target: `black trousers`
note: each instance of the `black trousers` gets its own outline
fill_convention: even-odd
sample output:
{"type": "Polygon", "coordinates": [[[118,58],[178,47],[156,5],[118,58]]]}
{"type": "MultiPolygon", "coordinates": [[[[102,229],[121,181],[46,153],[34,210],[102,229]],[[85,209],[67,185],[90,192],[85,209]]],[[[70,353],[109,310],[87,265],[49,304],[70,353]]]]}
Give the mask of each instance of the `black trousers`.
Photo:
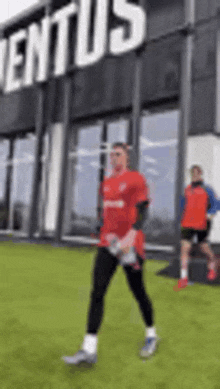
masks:
{"type": "MultiPolygon", "coordinates": [[[[88,313],[87,333],[93,334],[97,334],[100,327],[104,311],[104,298],[109,284],[115,272],[118,265],[118,259],[110,254],[106,248],[99,248],[95,261],[92,277],[92,286],[90,298],[90,305],[88,313]]],[[[129,286],[133,293],[139,305],[142,316],[147,327],[153,325],[153,311],[151,302],[146,292],[143,282],[143,258],[138,257],[141,266],[141,270],[135,270],[130,266],[124,266],[123,268],[125,272],[129,286]]]]}

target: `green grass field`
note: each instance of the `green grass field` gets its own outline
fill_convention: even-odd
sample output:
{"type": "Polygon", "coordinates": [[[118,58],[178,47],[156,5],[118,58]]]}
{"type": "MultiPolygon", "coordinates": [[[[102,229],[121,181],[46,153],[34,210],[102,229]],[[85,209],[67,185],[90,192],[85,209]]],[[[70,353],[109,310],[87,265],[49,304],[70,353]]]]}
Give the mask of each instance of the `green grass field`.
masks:
{"type": "Polygon", "coordinates": [[[85,331],[92,268],[95,249],[70,249],[39,245],[7,243],[1,243],[0,275],[1,279],[0,288],[1,298],[0,321],[1,340],[0,353],[0,389],[134,389],[138,388],[161,389],[220,389],[220,288],[196,284],[179,292],[172,291],[176,280],[156,276],[157,271],[166,266],[166,262],[156,261],[147,261],[145,265],[145,278],[148,292],[152,299],[155,311],[156,324],[161,341],[157,354],[150,360],[144,361],[140,359],[138,353],[144,339],[144,325],[137,306],[128,288],[122,268],[118,268],[107,293],[104,319],[99,335],[98,362],[93,368],[68,368],[61,360],[61,356],[74,354],[81,345],[85,331]]]}

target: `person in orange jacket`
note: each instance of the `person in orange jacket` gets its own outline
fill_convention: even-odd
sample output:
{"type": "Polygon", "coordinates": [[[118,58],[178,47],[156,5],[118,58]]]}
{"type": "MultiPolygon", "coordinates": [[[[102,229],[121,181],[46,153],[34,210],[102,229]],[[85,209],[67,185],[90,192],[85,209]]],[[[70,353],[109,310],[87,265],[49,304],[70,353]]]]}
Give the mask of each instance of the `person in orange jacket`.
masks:
{"type": "Polygon", "coordinates": [[[180,278],[178,281],[178,289],[185,288],[188,284],[188,265],[190,252],[192,245],[192,239],[196,234],[199,245],[202,252],[208,256],[208,270],[207,279],[211,281],[215,280],[217,276],[217,263],[215,255],[210,246],[208,241],[208,237],[211,227],[212,220],[217,210],[217,200],[213,189],[205,184],[202,177],[204,173],[200,165],[193,165],[190,170],[191,176],[191,184],[186,187],[185,190],[184,196],[181,200],[182,217],[181,220],[181,255],[180,262],[181,260],[180,278]]]}

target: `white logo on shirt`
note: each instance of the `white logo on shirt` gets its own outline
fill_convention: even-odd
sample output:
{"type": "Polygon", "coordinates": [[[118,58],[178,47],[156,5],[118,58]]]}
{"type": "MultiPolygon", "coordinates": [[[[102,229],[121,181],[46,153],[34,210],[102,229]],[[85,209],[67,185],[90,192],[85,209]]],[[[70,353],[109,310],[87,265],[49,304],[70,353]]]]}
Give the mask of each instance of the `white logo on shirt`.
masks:
{"type": "Polygon", "coordinates": [[[127,186],[127,184],[125,183],[121,183],[119,187],[119,191],[121,191],[121,192],[125,190],[127,186]]]}
{"type": "Polygon", "coordinates": [[[116,201],[110,200],[105,200],[104,203],[104,207],[119,208],[123,208],[124,206],[124,201],[122,200],[114,200],[116,201]]]}
{"type": "Polygon", "coordinates": [[[104,188],[104,192],[108,192],[110,189],[110,187],[109,186],[105,186],[104,188]]]}

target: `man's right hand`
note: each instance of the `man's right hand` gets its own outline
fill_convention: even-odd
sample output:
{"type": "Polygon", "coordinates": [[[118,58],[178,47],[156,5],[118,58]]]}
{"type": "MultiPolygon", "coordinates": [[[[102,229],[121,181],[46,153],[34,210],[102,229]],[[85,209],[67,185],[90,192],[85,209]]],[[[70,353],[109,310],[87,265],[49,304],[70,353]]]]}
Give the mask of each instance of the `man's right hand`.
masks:
{"type": "Polygon", "coordinates": [[[109,245],[107,248],[107,249],[110,253],[118,258],[122,266],[134,264],[136,261],[136,256],[134,250],[133,251],[132,247],[125,247],[121,248],[120,241],[116,234],[107,234],[106,239],[109,243],[109,245]]]}
{"type": "Polygon", "coordinates": [[[122,255],[123,254],[128,254],[130,252],[131,248],[132,247],[125,247],[121,248],[122,255]]]}
{"type": "Polygon", "coordinates": [[[113,233],[110,233],[105,236],[107,237],[105,237],[109,244],[107,248],[110,253],[115,256],[116,256],[121,252],[120,243],[119,239],[117,235],[113,233]]]}

